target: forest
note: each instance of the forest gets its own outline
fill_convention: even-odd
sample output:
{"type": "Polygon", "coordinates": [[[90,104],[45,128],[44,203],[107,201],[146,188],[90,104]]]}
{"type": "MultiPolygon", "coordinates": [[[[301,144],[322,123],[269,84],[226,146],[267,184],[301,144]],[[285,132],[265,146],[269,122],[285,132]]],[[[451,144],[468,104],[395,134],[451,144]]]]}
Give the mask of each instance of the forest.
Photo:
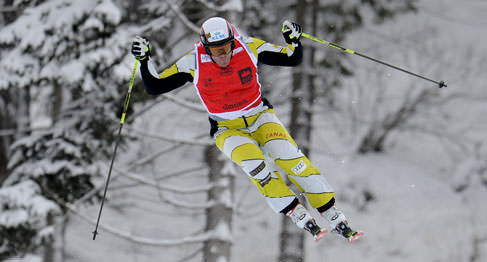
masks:
{"type": "MultiPolygon", "coordinates": [[[[329,261],[437,261],[476,262],[487,261],[487,210],[483,203],[487,197],[487,64],[487,2],[480,0],[303,0],[0,0],[0,261],[10,262],[117,261],[175,261],[234,262],[265,261],[294,262],[329,261]],[[196,47],[202,22],[213,16],[225,17],[242,33],[278,45],[285,45],[281,28],[286,19],[300,24],[306,33],[438,81],[445,81],[449,86],[441,88],[431,82],[303,37],[303,62],[297,67],[259,66],[259,77],[263,95],[274,105],[275,111],[299,146],[335,189],[337,202],[354,226],[364,231],[365,236],[352,245],[331,231],[318,243],[284,216],[273,212],[243,171],[219,151],[209,133],[208,115],[191,83],[166,94],[155,96],[146,94],[138,68],[117,152],[114,156],[123,108],[136,60],[129,51],[136,35],[150,39],[152,60],[160,73],[196,47]],[[93,235],[112,157],[114,162],[96,239],[93,235]]],[[[325,225],[324,219],[314,212],[318,224],[325,225]]],[[[294,188],[303,202],[307,198],[294,188]]]]}

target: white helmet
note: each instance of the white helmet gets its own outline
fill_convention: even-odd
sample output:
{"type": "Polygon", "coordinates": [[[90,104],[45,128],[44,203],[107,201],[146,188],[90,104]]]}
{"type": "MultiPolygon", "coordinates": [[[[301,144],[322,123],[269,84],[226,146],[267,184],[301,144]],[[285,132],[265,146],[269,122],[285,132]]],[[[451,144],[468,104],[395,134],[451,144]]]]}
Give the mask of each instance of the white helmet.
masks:
{"type": "Polygon", "coordinates": [[[231,24],[223,18],[219,17],[214,17],[205,21],[202,25],[200,33],[200,39],[207,54],[210,54],[209,47],[212,46],[217,46],[222,45],[232,40],[232,51],[235,45],[234,38],[234,33],[231,24]]]}

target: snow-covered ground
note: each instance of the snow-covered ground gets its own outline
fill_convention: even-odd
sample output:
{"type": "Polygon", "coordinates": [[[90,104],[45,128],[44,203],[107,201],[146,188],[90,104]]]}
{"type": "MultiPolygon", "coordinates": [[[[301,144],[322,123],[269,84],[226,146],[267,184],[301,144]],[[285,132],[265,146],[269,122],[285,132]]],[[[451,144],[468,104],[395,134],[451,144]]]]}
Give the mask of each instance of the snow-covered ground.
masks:
{"type": "MultiPolygon", "coordinates": [[[[311,159],[327,178],[337,191],[337,201],[354,227],[364,230],[366,234],[364,238],[352,245],[330,233],[317,244],[309,236],[306,245],[306,261],[381,261],[402,262],[457,261],[480,262],[487,261],[487,210],[484,203],[487,199],[487,188],[474,182],[462,194],[454,191],[454,182],[462,163],[448,157],[448,153],[438,140],[412,133],[396,135],[394,144],[389,146],[385,154],[350,155],[342,152],[332,152],[323,145],[330,145],[334,137],[315,133],[311,159]],[[370,193],[371,201],[364,201],[364,192],[370,193]]],[[[439,40],[445,42],[445,46],[438,46],[437,53],[439,57],[443,55],[449,59],[440,58],[442,65],[432,65],[431,71],[425,70],[428,75],[456,71],[451,69],[470,67],[475,71],[486,67],[485,56],[487,49],[487,2],[478,0],[460,1],[450,0],[421,0],[418,13],[398,18],[382,28],[389,37],[400,39],[402,31],[396,30],[397,35],[392,35],[394,27],[420,26],[422,21],[434,29],[439,40]],[[462,53],[460,48],[472,48],[484,63],[471,65],[458,63],[463,62],[454,55],[462,53]]],[[[188,226],[203,222],[182,211],[175,212],[166,210],[150,199],[158,199],[156,190],[140,186],[138,191],[117,191],[109,196],[112,202],[104,211],[101,224],[111,225],[138,236],[167,239],[177,238],[192,233],[185,230],[188,226]],[[121,211],[114,208],[117,204],[132,208],[121,211]],[[133,201],[142,198],[148,201],[133,201]]],[[[93,225],[73,215],[67,230],[67,247],[68,261],[116,261],[123,262],[142,261],[178,261],[183,253],[189,256],[185,261],[200,261],[201,257],[190,258],[196,246],[192,245],[177,247],[142,246],[111,235],[102,229],[96,241],[91,240],[93,225]]],[[[232,253],[232,262],[267,261],[276,261],[278,256],[280,221],[281,217],[270,210],[244,175],[237,177],[238,197],[249,211],[235,216],[233,224],[234,243],[232,253]]],[[[456,120],[471,121],[472,136],[487,143],[486,126],[487,104],[456,105],[462,114],[452,121],[452,129],[456,120]]],[[[485,76],[481,75],[474,79],[465,79],[451,72],[447,75],[441,75],[449,84],[448,90],[473,88],[478,96],[487,95],[485,76]]],[[[367,36],[377,38],[381,36],[361,31],[351,38],[367,41],[367,36]]],[[[174,156],[167,162],[191,167],[191,162],[174,156]]],[[[395,49],[408,48],[408,53],[413,52],[415,44],[405,40],[395,49]]],[[[83,211],[92,218],[97,214],[98,205],[83,211]]],[[[318,116],[315,122],[319,125],[328,120],[325,115],[318,116]]],[[[197,172],[182,179],[197,180],[197,172]]],[[[357,42],[347,42],[349,48],[357,48],[357,42]]],[[[186,152],[188,157],[202,157],[193,152],[186,152]]],[[[200,125],[207,125],[203,115],[200,125]]],[[[376,52],[384,58],[389,55],[376,52]]],[[[424,57],[433,63],[431,56],[424,57]]],[[[156,128],[148,124],[147,129],[156,128]]],[[[194,135],[188,132],[187,137],[194,135]]]]}

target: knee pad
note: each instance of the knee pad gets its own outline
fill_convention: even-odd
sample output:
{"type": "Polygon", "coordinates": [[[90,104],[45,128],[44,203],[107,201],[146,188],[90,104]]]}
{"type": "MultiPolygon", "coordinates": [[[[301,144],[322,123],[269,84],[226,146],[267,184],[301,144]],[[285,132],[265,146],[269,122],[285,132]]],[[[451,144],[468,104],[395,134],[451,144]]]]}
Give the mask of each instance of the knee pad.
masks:
{"type": "Polygon", "coordinates": [[[270,181],[271,177],[271,171],[264,159],[257,159],[255,160],[245,160],[241,162],[242,169],[252,178],[258,180],[260,185],[263,186],[267,184],[270,181]]]}

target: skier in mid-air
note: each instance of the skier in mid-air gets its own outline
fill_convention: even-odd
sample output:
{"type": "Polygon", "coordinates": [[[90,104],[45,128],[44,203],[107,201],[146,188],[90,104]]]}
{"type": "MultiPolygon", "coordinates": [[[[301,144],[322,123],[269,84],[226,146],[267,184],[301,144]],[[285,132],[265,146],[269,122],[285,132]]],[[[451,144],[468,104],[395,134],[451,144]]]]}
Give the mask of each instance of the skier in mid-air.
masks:
{"type": "Polygon", "coordinates": [[[275,162],[288,176],[289,180],[305,193],[311,206],[317,209],[329,224],[332,229],[352,242],[364,234],[351,229],[344,214],[335,205],[334,191],[319,171],[302,152],[276,115],[271,104],[261,95],[261,87],[257,71],[259,63],[276,66],[297,66],[302,62],[301,26],[286,20],[283,24],[282,32],[287,45],[283,47],[252,37],[243,36],[234,26],[221,17],[213,17],[203,22],[200,33],[200,40],[195,45],[195,49],[181,58],[174,64],[159,74],[151,61],[149,41],[137,35],[132,44],[132,53],[141,63],[141,74],[147,94],[156,95],[168,92],[182,86],[188,82],[193,82],[196,92],[208,113],[211,127],[210,134],[215,140],[217,147],[228,157],[242,168],[263,195],[270,206],[275,212],[285,214],[299,227],[311,233],[317,242],[328,231],[319,226],[309,212],[287,185],[279,173],[272,170],[265,156],[275,162]]]}

